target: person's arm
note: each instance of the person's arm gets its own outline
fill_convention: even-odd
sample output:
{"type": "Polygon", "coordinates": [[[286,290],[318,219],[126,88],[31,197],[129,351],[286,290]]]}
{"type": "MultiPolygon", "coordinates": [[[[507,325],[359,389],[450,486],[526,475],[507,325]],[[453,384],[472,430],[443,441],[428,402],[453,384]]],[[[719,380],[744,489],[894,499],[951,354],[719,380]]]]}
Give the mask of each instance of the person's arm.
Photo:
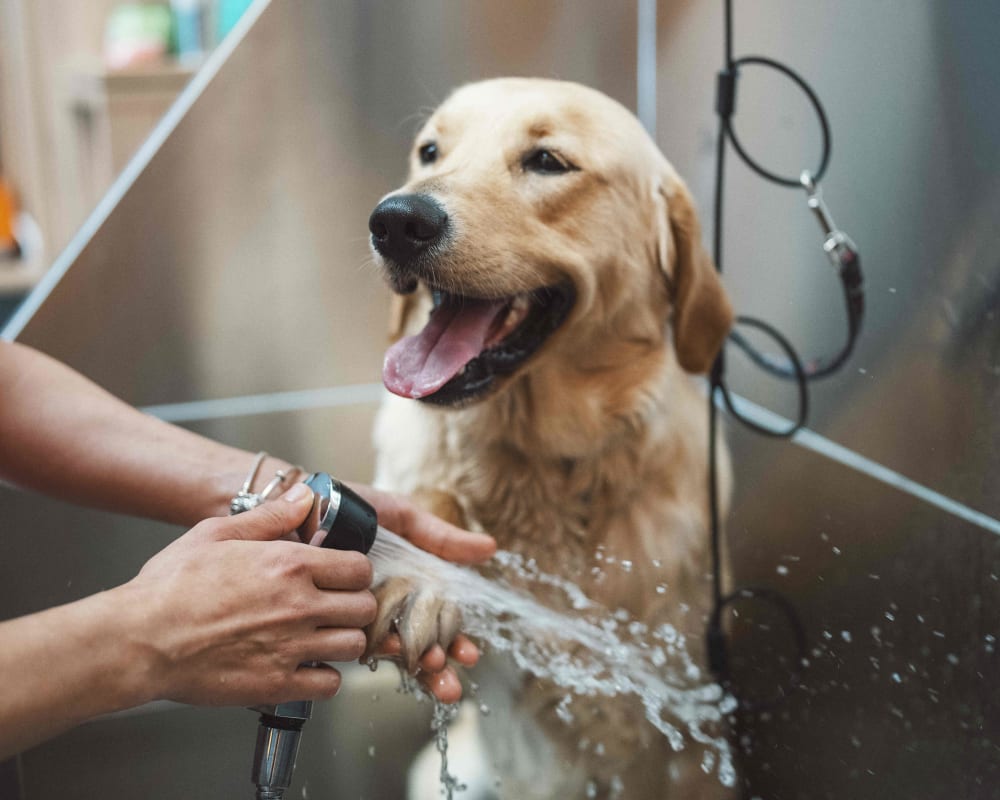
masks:
{"type": "MultiPolygon", "coordinates": [[[[227,515],[229,501],[243,482],[254,461],[254,454],[207,439],[138,411],[63,364],[43,354],[16,343],[0,341],[0,479],[80,504],[190,526],[208,517],[227,515]]],[[[289,467],[288,463],[271,457],[261,466],[255,488],[259,491],[276,470],[289,467]]]]}
{"type": "Polygon", "coordinates": [[[200,705],[254,705],[333,696],[340,686],[340,674],[331,668],[301,667],[302,663],[355,660],[366,649],[363,627],[375,617],[375,598],[366,590],[371,580],[371,563],[358,553],[329,550],[276,540],[303,521],[311,505],[311,495],[304,486],[241,516],[203,521],[151,559],[132,582],[61,607],[0,623],[0,760],[95,716],[162,698],[200,705]]]}
{"type": "MultiPolygon", "coordinates": [[[[256,458],[253,453],[224,445],[141,413],[60,362],[18,343],[0,342],[0,479],[85,505],[190,526],[202,520],[228,514],[229,501],[243,483],[256,458]]],[[[445,559],[467,563],[485,561],[496,551],[492,537],[461,530],[415,508],[408,500],[363,485],[351,485],[375,507],[381,524],[445,559]]],[[[421,681],[444,702],[455,702],[461,695],[460,682],[438,647],[423,657],[421,681]]],[[[460,636],[448,653],[462,665],[472,666],[479,653],[470,641],[460,636]]],[[[289,469],[289,462],[270,457],[261,465],[253,489],[259,492],[278,469],[289,469]]]]}

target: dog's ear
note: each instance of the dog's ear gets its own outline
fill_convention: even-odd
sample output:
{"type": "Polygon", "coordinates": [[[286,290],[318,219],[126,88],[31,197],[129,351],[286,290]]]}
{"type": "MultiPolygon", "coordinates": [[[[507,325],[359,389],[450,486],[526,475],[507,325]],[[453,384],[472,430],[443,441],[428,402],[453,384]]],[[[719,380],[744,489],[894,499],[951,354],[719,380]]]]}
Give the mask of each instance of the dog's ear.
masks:
{"type": "Polygon", "coordinates": [[[674,345],[678,360],[683,369],[691,373],[706,373],[727,336],[733,321],[732,307],[710,257],[701,244],[700,226],[692,198],[683,182],[672,175],[668,185],[661,185],[657,191],[658,219],[658,259],[670,285],[673,303],[672,325],[674,345]]]}

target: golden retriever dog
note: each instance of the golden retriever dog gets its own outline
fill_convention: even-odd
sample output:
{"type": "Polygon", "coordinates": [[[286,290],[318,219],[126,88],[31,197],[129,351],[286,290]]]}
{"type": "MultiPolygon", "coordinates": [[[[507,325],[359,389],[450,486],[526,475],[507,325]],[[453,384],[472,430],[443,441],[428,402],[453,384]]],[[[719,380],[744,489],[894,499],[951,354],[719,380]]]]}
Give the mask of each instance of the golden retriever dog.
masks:
{"type": "MultiPolygon", "coordinates": [[[[414,141],[408,183],[379,202],[370,219],[373,251],[397,297],[383,374],[389,395],[376,422],[377,484],[413,495],[430,510],[460,525],[493,533],[501,547],[534,559],[540,569],[576,582],[592,599],[653,626],[668,622],[684,632],[698,661],[710,598],[707,522],[706,396],[693,377],[707,371],[730,329],[732,308],[700,239],[699,223],[687,188],[633,115],[613,99],[576,83],[528,79],[496,79],[459,88],[433,113],[414,141]],[[631,561],[630,571],[607,569],[596,579],[595,558],[631,561]]],[[[491,702],[499,730],[486,736],[483,760],[502,775],[491,795],[507,798],[710,798],[730,796],[716,776],[703,774],[697,746],[674,753],[629,698],[576,700],[571,725],[555,717],[554,708],[566,692],[543,681],[485,670],[476,676],[484,690],[508,694],[491,702]]],[[[400,633],[409,667],[435,641],[448,646],[459,616],[405,580],[391,579],[378,588],[380,615],[369,631],[372,648],[392,629],[400,633]]],[[[728,462],[722,453],[724,496],[728,496],[728,462]]]]}

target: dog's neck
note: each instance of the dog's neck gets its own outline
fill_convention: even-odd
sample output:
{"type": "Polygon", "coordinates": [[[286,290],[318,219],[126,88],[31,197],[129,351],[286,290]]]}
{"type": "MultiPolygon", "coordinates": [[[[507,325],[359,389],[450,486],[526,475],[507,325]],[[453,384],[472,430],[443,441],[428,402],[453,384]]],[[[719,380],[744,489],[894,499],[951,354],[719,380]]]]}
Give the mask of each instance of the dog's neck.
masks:
{"type": "MultiPolygon", "coordinates": [[[[676,420],[691,418],[690,407],[696,404],[695,417],[699,418],[702,396],[693,380],[678,367],[668,347],[653,349],[646,348],[613,364],[578,363],[568,367],[561,364],[527,373],[493,397],[463,410],[444,412],[440,417],[446,437],[461,443],[464,459],[484,464],[504,463],[512,472],[535,471],[563,475],[566,489],[576,495],[607,494],[605,506],[627,503],[630,489],[642,490],[644,472],[656,469],[678,446],[690,450],[704,450],[702,431],[682,428],[676,420]]],[[[502,470],[490,480],[503,482],[507,477],[502,470]]]]}

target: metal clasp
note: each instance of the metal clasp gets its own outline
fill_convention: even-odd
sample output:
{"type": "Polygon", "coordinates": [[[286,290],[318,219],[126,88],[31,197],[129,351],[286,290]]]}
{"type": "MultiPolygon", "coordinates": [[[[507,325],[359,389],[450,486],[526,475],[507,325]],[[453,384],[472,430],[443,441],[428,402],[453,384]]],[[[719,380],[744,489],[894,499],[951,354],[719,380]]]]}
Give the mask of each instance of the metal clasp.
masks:
{"type": "Polygon", "coordinates": [[[807,205],[816,217],[825,236],[823,248],[834,267],[840,270],[857,260],[857,250],[856,246],[849,236],[837,227],[828,208],[823,199],[820,187],[808,170],[803,170],[800,176],[800,182],[807,194],[807,205]]]}

